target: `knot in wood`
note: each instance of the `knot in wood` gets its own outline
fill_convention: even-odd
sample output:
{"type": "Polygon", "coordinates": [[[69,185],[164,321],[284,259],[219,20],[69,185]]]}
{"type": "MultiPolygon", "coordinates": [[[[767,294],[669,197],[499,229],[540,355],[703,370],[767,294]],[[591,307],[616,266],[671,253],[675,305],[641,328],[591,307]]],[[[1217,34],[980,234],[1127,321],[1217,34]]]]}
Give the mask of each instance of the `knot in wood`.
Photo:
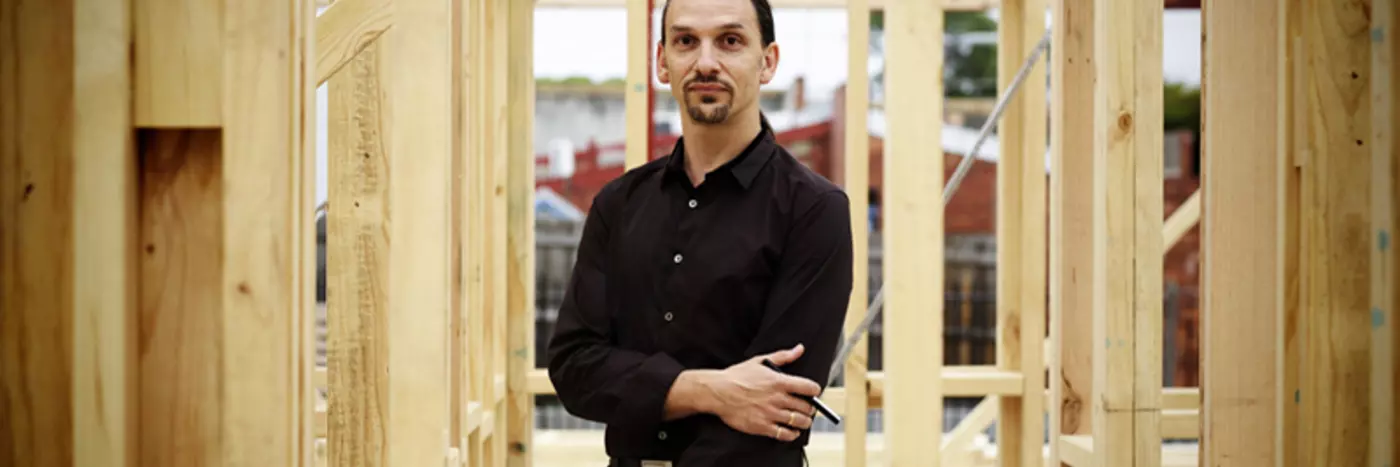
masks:
{"type": "Polygon", "coordinates": [[[1119,130],[1125,133],[1129,132],[1132,129],[1133,121],[1132,113],[1128,111],[1123,111],[1118,114],[1117,122],[1119,130]]]}

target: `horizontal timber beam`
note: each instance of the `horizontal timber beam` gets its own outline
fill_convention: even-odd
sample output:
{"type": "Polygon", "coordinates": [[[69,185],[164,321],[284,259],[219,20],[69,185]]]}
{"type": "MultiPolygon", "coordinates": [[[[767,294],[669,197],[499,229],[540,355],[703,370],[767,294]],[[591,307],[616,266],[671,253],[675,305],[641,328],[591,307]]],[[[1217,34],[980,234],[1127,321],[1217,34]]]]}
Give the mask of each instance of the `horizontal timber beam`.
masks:
{"type": "MultiPolygon", "coordinates": [[[[557,7],[624,8],[626,0],[536,0],[536,7],[557,7]]],[[[847,0],[771,0],[770,4],[774,9],[793,8],[818,8],[845,9],[847,5],[847,0]]],[[[945,10],[952,11],[984,11],[997,7],[997,0],[942,0],[942,4],[945,10]]],[[[883,10],[888,0],[867,0],[871,10],[883,10]]],[[[658,7],[664,2],[657,2],[658,7]]]]}

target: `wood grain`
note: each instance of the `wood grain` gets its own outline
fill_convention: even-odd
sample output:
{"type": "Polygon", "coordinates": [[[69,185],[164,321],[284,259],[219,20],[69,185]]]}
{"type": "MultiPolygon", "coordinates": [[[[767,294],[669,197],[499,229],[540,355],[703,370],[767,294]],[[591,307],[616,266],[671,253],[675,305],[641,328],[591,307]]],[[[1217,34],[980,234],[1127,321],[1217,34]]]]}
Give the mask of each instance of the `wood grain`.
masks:
{"type": "Polygon", "coordinates": [[[1205,213],[1202,222],[1203,293],[1202,352],[1202,463],[1214,466],[1271,466],[1282,460],[1282,446],[1277,443],[1283,417],[1279,411],[1282,351],[1280,301],[1281,275],[1263,271],[1278,271],[1283,238],[1278,233],[1282,208],[1280,183],[1287,168],[1279,155],[1283,95],[1276,76],[1282,71],[1279,54],[1257,53],[1276,45],[1284,18],[1278,2],[1240,2],[1209,0],[1205,32],[1209,37],[1204,56],[1209,63],[1203,85],[1210,89],[1202,104],[1211,117],[1204,132],[1203,161],[1204,182],[1202,204],[1193,209],[1205,213]]]}
{"type": "Polygon", "coordinates": [[[1309,115],[1307,151],[1302,174],[1301,218],[1303,234],[1303,344],[1299,423],[1302,464],[1307,465],[1364,465],[1369,443],[1368,430],[1370,363],[1369,292],[1371,154],[1368,146],[1370,118],[1369,89],[1370,38],[1367,0],[1322,1],[1305,0],[1301,12],[1307,102],[1298,109],[1309,115]]]}
{"type": "Polygon", "coordinates": [[[943,65],[943,35],[921,33],[944,30],[944,13],[939,1],[905,0],[890,3],[887,13],[888,94],[902,97],[887,103],[890,129],[885,148],[885,238],[887,250],[901,252],[886,259],[884,266],[887,312],[884,317],[886,435],[889,463],[902,466],[940,466],[941,456],[931,454],[933,447],[940,446],[943,429],[943,344],[926,336],[942,336],[944,317],[944,219],[941,199],[944,181],[942,159],[925,157],[927,148],[941,147],[942,101],[943,89],[939,80],[927,81],[926,76],[937,76],[943,65]]]}
{"type": "Polygon", "coordinates": [[[71,366],[74,292],[73,247],[73,175],[74,153],[73,128],[75,11],[73,1],[8,1],[0,11],[0,428],[0,465],[65,467],[73,463],[71,366]]]}
{"type": "Polygon", "coordinates": [[[224,198],[220,131],[203,129],[199,130],[143,130],[139,132],[141,220],[140,237],[140,444],[140,465],[152,467],[221,466],[223,408],[220,401],[225,379],[220,370],[224,358],[221,292],[224,274],[222,249],[224,221],[221,208],[224,198]]]}
{"type": "Polygon", "coordinates": [[[133,0],[134,40],[135,124],[139,127],[159,128],[182,127],[216,128],[223,122],[224,48],[224,25],[225,3],[219,0],[133,0]]]}
{"type": "MultiPolygon", "coordinates": [[[[1051,72],[1051,143],[1050,274],[1051,340],[1054,344],[1049,374],[1051,379],[1051,434],[1084,435],[1091,433],[1093,381],[1092,372],[1092,317],[1093,239],[1092,235],[1093,195],[1093,126],[1095,109],[1092,84],[1096,72],[1094,58],[1094,2],[1090,0],[1053,0],[1052,21],[1057,25],[1052,32],[1052,52],[1047,58],[1051,72]]],[[[1049,449],[1051,466],[1059,462],[1059,443],[1052,439],[1049,449]]]]}
{"type": "Polygon", "coordinates": [[[137,215],[137,159],[134,152],[131,110],[132,91],[130,46],[132,30],[129,1],[79,0],[75,2],[74,75],[74,217],[74,325],[73,400],[75,465],[98,467],[133,467],[138,465],[138,394],[137,323],[139,293],[137,261],[139,226],[137,215]]]}
{"type": "MultiPolygon", "coordinates": [[[[506,366],[508,391],[505,414],[508,429],[505,437],[509,447],[505,465],[512,467],[527,467],[532,465],[534,428],[534,398],[527,390],[527,378],[535,363],[534,349],[535,301],[535,218],[534,204],[535,152],[533,145],[533,127],[535,102],[533,61],[516,58],[508,61],[508,155],[506,188],[507,204],[507,326],[505,348],[508,352],[506,366]]],[[[510,2],[508,25],[510,36],[508,40],[508,57],[526,57],[533,53],[534,5],[529,2],[510,2]]]]}
{"type": "Polygon", "coordinates": [[[385,90],[382,41],[370,45],[328,81],[328,164],[329,178],[327,222],[327,342],[329,383],[328,448],[331,467],[387,466],[386,418],[389,407],[387,330],[388,312],[388,204],[389,166],[386,134],[385,90]]]}

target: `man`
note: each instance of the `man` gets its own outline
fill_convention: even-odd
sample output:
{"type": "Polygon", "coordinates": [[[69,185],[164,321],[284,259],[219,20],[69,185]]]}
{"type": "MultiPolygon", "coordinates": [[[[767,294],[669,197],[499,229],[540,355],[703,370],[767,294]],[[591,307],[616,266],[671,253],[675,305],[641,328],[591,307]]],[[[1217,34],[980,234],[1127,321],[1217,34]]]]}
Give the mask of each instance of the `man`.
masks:
{"type": "Polygon", "coordinates": [[[848,198],[840,188],[805,167],[777,144],[758,106],[759,87],[772,79],[779,59],[768,0],[670,0],[663,8],[662,29],[656,51],[658,78],[669,85],[683,112],[683,136],[670,155],[631,170],[605,186],[595,198],[586,220],[575,267],[548,350],[550,378],[563,404],[572,414],[607,424],[606,448],[614,466],[674,465],[678,467],[802,466],[815,408],[796,395],[819,396],[838,348],[852,283],[852,249],[848,198]],[[780,374],[760,364],[766,358],[784,369],[780,374]]]}

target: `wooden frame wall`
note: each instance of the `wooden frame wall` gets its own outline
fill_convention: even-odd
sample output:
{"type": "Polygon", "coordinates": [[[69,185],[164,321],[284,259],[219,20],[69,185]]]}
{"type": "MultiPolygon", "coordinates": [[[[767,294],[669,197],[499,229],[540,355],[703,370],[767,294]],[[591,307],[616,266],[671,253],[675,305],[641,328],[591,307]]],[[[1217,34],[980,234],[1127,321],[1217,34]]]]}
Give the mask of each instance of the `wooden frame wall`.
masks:
{"type": "MultiPolygon", "coordinates": [[[[143,0],[122,3],[65,0],[0,11],[1,50],[23,52],[44,43],[73,43],[52,55],[1,53],[0,166],[0,356],[9,427],[0,460],[23,465],[530,465],[534,457],[533,395],[551,392],[545,375],[533,366],[532,70],[528,55],[534,5],[509,1],[340,0],[317,18],[313,0],[291,3],[143,0]],[[331,199],[328,204],[329,371],[312,370],[312,89],[324,81],[330,86],[331,199]],[[313,388],[325,384],[330,401],[323,417],[313,417],[313,388]],[[327,456],[313,458],[313,438],[323,436],[327,456]]],[[[1396,292],[1397,144],[1394,0],[1206,2],[1204,190],[1164,222],[1161,195],[1161,5],[1148,2],[1053,0],[1054,36],[1050,251],[1052,461],[1080,465],[1177,465],[1160,441],[1194,437],[1199,404],[1202,462],[1214,465],[1395,464],[1396,292]],[[1199,216],[1205,236],[1203,391],[1160,388],[1161,257],[1199,216]]],[[[1040,360],[1038,230],[1043,189],[1037,130],[1044,106],[1031,85],[1006,117],[1000,215],[1002,254],[1001,360],[997,367],[942,367],[941,346],[925,337],[940,330],[942,252],[942,162],[920,157],[921,148],[938,146],[942,89],[914,79],[941,68],[940,37],[906,33],[941,28],[943,12],[967,2],[857,0],[849,3],[854,43],[864,44],[867,9],[889,8],[892,100],[888,166],[889,263],[889,373],[866,372],[860,351],[847,364],[848,385],[823,396],[847,413],[890,407],[885,456],[896,464],[936,465],[1000,411],[1003,461],[1025,465],[1039,456],[1040,360]],[[943,443],[941,396],[992,395],[943,443]],[[945,456],[928,456],[930,432],[945,456]]],[[[864,207],[866,80],[856,77],[847,96],[847,179],[854,208],[864,207]]],[[[1035,1],[1004,5],[1003,66],[1022,58],[1041,31],[1035,1]]],[[[845,465],[868,462],[864,422],[849,424],[845,465]]],[[[629,82],[645,81],[649,39],[633,45],[629,82]]],[[[633,38],[651,18],[645,1],[630,0],[633,38]]],[[[864,47],[851,47],[852,75],[863,75],[864,47]]],[[[647,119],[629,106],[630,141],[647,119]]],[[[866,304],[853,300],[853,326],[866,304]]]]}

